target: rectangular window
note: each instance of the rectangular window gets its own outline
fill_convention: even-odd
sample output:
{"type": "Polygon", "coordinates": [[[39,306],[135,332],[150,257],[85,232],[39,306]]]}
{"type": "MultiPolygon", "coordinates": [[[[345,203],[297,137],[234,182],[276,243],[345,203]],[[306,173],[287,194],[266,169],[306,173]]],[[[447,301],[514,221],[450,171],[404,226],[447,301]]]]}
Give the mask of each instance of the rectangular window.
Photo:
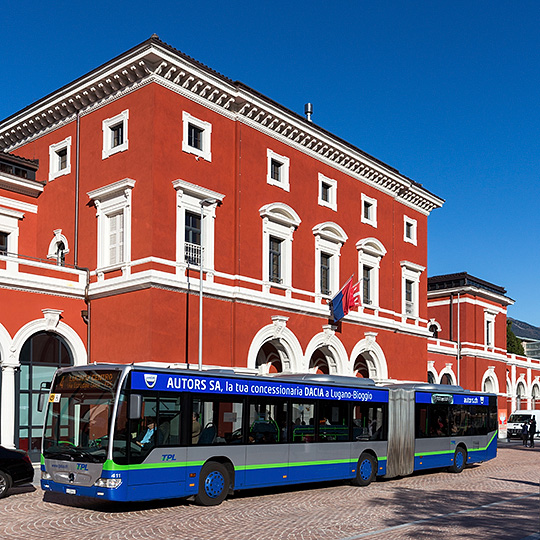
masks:
{"type": "Polygon", "coordinates": [[[361,222],[368,224],[374,227],[377,227],[377,200],[369,197],[362,193],[361,198],[361,222]]]}
{"type": "Polygon", "coordinates": [[[493,344],[492,324],[493,324],[491,320],[487,320],[486,323],[486,345],[488,346],[492,346],[493,344]]]}
{"type": "Polygon", "coordinates": [[[243,440],[242,428],[243,416],[243,402],[229,401],[208,400],[205,398],[194,398],[192,402],[193,423],[191,445],[210,445],[237,444],[243,440]],[[196,430],[199,432],[198,436],[194,434],[196,430]]]}
{"type": "Polygon", "coordinates": [[[337,212],[337,182],[335,179],[329,178],[320,173],[318,175],[319,190],[318,188],[318,204],[331,209],[337,212]]]}
{"type": "Polygon", "coordinates": [[[331,280],[331,256],[325,253],[321,253],[320,270],[321,284],[320,282],[321,289],[321,293],[328,296],[331,292],[330,288],[331,280]]]}
{"type": "Polygon", "coordinates": [[[0,255],[6,255],[8,250],[8,234],[4,232],[0,232],[0,255]]]}
{"type": "Polygon", "coordinates": [[[267,149],[267,183],[278,187],[288,192],[290,188],[289,181],[289,174],[290,160],[288,157],[280,155],[269,149],[267,149]]]}
{"type": "Polygon", "coordinates": [[[278,402],[262,399],[256,399],[251,402],[249,406],[249,425],[248,444],[264,444],[287,443],[287,432],[286,428],[287,416],[287,402],[283,400],[278,402]]]}
{"type": "Polygon", "coordinates": [[[274,237],[270,237],[269,248],[269,280],[274,283],[282,284],[281,264],[282,240],[274,237]]]}
{"type": "Polygon", "coordinates": [[[372,404],[363,403],[358,405],[354,404],[352,410],[353,414],[352,418],[353,430],[353,441],[370,440],[386,440],[386,434],[383,419],[385,416],[382,406],[376,406],[372,404]]]}
{"type": "Polygon", "coordinates": [[[408,315],[414,315],[415,312],[414,307],[414,282],[410,280],[406,279],[405,282],[405,313],[408,315]]]}
{"type": "Polygon", "coordinates": [[[448,419],[449,413],[449,406],[445,404],[434,404],[430,405],[424,404],[416,404],[416,438],[446,437],[450,436],[448,419]]]}
{"type": "Polygon", "coordinates": [[[315,441],[315,402],[296,402],[292,404],[292,416],[291,414],[292,427],[291,431],[292,435],[292,443],[309,443],[315,441]]]}
{"type": "Polygon", "coordinates": [[[186,211],[185,216],[185,260],[190,264],[200,265],[201,255],[201,220],[200,215],[186,211]]]}
{"type": "Polygon", "coordinates": [[[363,305],[371,305],[373,301],[372,294],[372,276],[373,268],[363,264],[362,286],[363,294],[363,305]]]}
{"type": "Polygon", "coordinates": [[[182,150],[187,153],[195,155],[197,158],[202,158],[207,161],[212,162],[211,147],[211,140],[212,124],[208,122],[196,118],[187,112],[183,110],[182,117],[183,126],[182,131],[182,150]]]}
{"type": "Polygon", "coordinates": [[[109,232],[109,265],[118,264],[124,262],[124,214],[122,212],[111,215],[108,216],[109,232]]]}
{"type": "Polygon", "coordinates": [[[203,150],[203,132],[204,130],[197,126],[193,124],[189,123],[188,126],[188,145],[198,150],[203,150]]]}
{"type": "Polygon", "coordinates": [[[103,140],[102,159],[106,159],[114,154],[128,150],[128,128],[129,110],[126,110],[114,117],[103,120],[102,124],[103,140]]]}
{"type": "Polygon", "coordinates": [[[60,176],[69,174],[71,171],[70,157],[71,143],[71,137],[67,137],[66,139],[57,143],[53,144],[49,147],[49,182],[60,176]]]}
{"type": "Polygon", "coordinates": [[[271,175],[270,175],[272,179],[273,180],[277,182],[281,182],[281,169],[283,165],[283,164],[272,158],[271,163],[271,175]]]}
{"type": "Polygon", "coordinates": [[[67,166],[67,154],[68,156],[67,148],[62,148],[62,149],[56,152],[57,153],[58,161],[58,171],[64,170],[67,166]]]}
{"type": "Polygon", "coordinates": [[[320,442],[332,442],[349,441],[349,408],[348,403],[344,402],[338,403],[332,403],[321,401],[319,403],[319,418],[317,440],[320,442]]]}
{"type": "Polygon", "coordinates": [[[363,210],[363,216],[365,220],[371,220],[372,218],[372,210],[373,206],[370,202],[364,201],[363,210]]]}
{"type": "Polygon", "coordinates": [[[417,221],[404,215],[404,241],[408,243],[412,243],[413,245],[417,245],[417,221]]]}
{"type": "Polygon", "coordinates": [[[328,183],[322,182],[321,187],[321,199],[325,202],[330,202],[330,193],[331,187],[328,183]]]}
{"type": "Polygon", "coordinates": [[[124,129],[123,126],[123,122],[111,127],[111,148],[115,148],[123,144],[124,140],[123,133],[124,129]]]}

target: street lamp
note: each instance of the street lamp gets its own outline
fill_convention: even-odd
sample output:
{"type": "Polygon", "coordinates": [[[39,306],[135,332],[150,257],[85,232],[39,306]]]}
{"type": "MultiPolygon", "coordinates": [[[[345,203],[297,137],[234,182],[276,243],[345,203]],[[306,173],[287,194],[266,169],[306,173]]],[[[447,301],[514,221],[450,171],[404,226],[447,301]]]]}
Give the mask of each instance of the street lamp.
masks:
{"type": "Polygon", "coordinates": [[[199,279],[200,283],[199,292],[199,335],[198,358],[198,370],[202,371],[202,353],[203,331],[203,298],[204,256],[204,208],[208,206],[218,205],[222,204],[220,200],[215,198],[205,198],[199,202],[201,208],[200,223],[200,244],[201,248],[200,261],[200,272],[199,279]]]}

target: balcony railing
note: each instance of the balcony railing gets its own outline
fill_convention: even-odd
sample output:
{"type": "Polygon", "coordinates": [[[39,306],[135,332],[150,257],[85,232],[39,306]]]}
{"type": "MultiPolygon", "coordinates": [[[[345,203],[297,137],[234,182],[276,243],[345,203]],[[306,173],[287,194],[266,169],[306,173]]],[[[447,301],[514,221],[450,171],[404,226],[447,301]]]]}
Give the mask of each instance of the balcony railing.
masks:
{"type": "Polygon", "coordinates": [[[186,263],[190,265],[200,266],[201,262],[201,246],[197,244],[194,244],[186,242],[185,247],[184,255],[186,263]]]}

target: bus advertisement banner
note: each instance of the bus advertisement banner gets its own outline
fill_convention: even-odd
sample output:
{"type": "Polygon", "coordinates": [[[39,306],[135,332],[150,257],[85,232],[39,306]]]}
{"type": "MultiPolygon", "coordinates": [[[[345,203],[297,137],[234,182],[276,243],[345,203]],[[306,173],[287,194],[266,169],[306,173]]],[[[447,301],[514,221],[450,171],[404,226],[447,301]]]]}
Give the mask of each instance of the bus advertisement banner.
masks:
{"type": "Polygon", "coordinates": [[[374,388],[354,388],[292,383],[273,380],[266,381],[196,375],[171,374],[134,371],[131,374],[131,390],[144,390],[203,393],[225,395],[273,397],[287,397],[305,399],[320,399],[388,403],[388,391],[374,388]]]}
{"type": "Polygon", "coordinates": [[[436,393],[416,392],[416,403],[421,403],[432,404],[436,403],[440,404],[471,405],[488,406],[489,402],[489,397],[484,395],[472,395],[456,394],[436,393]]]}

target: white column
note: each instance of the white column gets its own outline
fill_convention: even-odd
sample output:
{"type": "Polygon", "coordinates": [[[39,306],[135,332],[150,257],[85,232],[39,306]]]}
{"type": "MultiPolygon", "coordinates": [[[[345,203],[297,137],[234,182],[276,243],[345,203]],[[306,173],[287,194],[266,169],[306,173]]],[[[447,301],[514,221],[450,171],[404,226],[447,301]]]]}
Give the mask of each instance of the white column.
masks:
{"type": "Polygon", "coordinates": [[[2,366],[2,379],[0,401],[1,424],[0,440],[0,444],[8,448],[15,448],[14,439],[15,441],[15,371],[19,366],[12,362],[4,362],[2,366]]]}

